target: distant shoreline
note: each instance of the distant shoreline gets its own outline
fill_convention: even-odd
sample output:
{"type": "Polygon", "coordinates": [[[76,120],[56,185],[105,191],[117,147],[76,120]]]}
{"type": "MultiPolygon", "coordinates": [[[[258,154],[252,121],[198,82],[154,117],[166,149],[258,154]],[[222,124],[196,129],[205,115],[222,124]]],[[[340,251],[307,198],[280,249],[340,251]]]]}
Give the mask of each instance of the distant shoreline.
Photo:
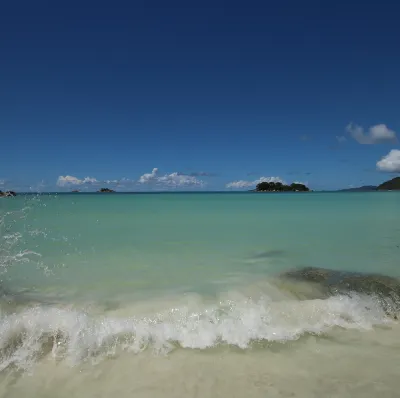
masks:
{"type": "Polygon", "coordinates": [[[231,194],[239,195],[259,193],[260,194],[273,194],[278,195],[282,194],[287,195],[293,195],[301,193],[304,194],[318,194],[329,193],[340,194],[348,193],[357,194],[364,193],[362,194],[371,193],[383,193],[387,192],[396,193],[396,192],[400,193],[400,190],[385,190],[365,191],[327,190],[303,192],[274,192],[268,191],[264,192],[260,191],[250,191],[245,191],[155,191],[117,191],[113,192],[113,195],[102,195],[98,192],[55,192],[57,191],[49,192],[21,192],[17,193],[17,196],[46,195],[59,195],[66,196],[64,195],[77,196],[87,195],[96,196],[108,196],[106,197],[117,195],[142,195],[173,194],[220,194],[233,195],[231,194]]]}
{"type": "Polygon", "coordinates": [[[282,194],[299,193],[360,193],[383,192],[400,192],[400,177],[396,177],[377,186],[368,185],[359,187],[333,190],[312,190],[302,184],[294,183],[289,186],[273,183],[267,183],[267,190],[262,189],[265,183],[258,184],[256,188],[251,190],[239,190],[203,191],[199,190],[185,191],[174,191],[170,190],[162,191],[115,191],[109,188],[102,188],[98,191],[84,192],[78,190],[68,191],[30,192],[24,192],[16,193],[13,191],[6,191],[18,195],[63,195],[97,195],[106,193],[121,194],[134,194],[138,195],[145,194],[174,194],[178,193],[185,194],[241,194],[264,193],[282,194]]]}

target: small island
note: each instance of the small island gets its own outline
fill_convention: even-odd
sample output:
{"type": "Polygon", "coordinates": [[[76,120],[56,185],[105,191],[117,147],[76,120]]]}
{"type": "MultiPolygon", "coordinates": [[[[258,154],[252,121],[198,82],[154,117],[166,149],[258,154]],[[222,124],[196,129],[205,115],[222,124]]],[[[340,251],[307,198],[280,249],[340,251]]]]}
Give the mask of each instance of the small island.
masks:
{"type": "Polygon", "coordinates": [[[115,191],[111,189],[107,188],[102,188],[97,192],[102,193],[114,193],[115,191]]]}
{"type": "Polygon", "coordinates": [[[309,188],[303,184],[297,183],[293,183],[289,185],[286,185],[282,183],[278,182],[262,182],[258,184],[257,183],[256,189],[251,191],[254,192],[310,192],[309,188]]]}
{"type": "Polygon", "coordinates": [[[0,197],[15,197],[16,195],[17,194],[13,191],[8,191],[4,192],[0,190],[0,197]]]}

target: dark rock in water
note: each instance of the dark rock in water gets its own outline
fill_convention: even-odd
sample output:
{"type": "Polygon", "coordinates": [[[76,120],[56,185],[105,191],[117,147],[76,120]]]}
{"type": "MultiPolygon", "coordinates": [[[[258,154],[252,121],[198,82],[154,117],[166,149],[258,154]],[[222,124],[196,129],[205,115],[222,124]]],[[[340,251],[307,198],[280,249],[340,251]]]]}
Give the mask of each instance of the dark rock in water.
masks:
{"type": "Polygon", "coordinates": [[[15,197],[16,195],[17,194],[13,191],[5,191],[7,192],[0,191],[0,198],[1,196],[6,197],[15,197]]]}
{"type": "Polygon", "coordinates": [[[400,311],[400,279],[383,275],[342,271],[310,267],[306,267],[300,269],[288,271],[281,275],[282,277],[298,281],[308,282],[318,284],[327,296],[339,294],[347,294],[356,293],[375,296],[379,301],[386,313],[397,319],[397,315],[400,311]]]}

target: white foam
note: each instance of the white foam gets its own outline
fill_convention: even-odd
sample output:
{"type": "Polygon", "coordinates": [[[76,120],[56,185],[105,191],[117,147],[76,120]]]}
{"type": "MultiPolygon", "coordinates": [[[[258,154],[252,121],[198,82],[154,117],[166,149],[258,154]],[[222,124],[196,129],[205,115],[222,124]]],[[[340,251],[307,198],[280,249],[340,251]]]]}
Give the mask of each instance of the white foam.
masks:
{"type": "Polygon", "coordinates": [[[56,358],[67,361],[72,364],[90,359],[100,358],[105,355],[115,354],[120,350],[127,350],[134,353],[139,353],[146,349],[151,349],[158,353],[167,353],[176,347],[191,349],[207,349],[223,343],[245,349],[256,341],[283,342],[296,339],[307,333],[319,334],[328,332],[335,327],[347,329],[370,329],[375,325],[383,324],[389,322],[380,307],[372,298],[357,296],[351,297],[338,296],[323,300],[291,301],[272,301],[265,297],[255,301],[244,297],[240,300],[222,302],[202,307],[198,304],[188,304],[147,316],[118,318],[109,316],[93,317],[83,312],[52,307],[35,307],[10,315],[3,315],[0,320],[0,348],[1,358],[0,371],[11,365],[26,369],[33,365],[47,349],[56,358]]]}

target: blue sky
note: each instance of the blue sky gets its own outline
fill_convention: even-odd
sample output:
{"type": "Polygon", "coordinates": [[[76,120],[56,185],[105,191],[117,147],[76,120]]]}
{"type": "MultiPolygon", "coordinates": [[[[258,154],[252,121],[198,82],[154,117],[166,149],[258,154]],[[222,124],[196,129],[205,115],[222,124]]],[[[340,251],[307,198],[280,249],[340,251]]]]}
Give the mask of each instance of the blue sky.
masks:
{"type": "Polygon", "coordinates": [[[400,102],[399,3],[392,1],[369,2],[271,1],[116,1],[111,2],[97,1],[38,1],[6,2],[0,14],[0,132],[1,136],[0,189],[37,190],[95,189],[106,184],[122,190],[182,189],[247,189],[263,177],[305,182],[313,189],[330,189],[383,182],[400,172],[400,146],[397,138],[400,131],[400,102]]]}

